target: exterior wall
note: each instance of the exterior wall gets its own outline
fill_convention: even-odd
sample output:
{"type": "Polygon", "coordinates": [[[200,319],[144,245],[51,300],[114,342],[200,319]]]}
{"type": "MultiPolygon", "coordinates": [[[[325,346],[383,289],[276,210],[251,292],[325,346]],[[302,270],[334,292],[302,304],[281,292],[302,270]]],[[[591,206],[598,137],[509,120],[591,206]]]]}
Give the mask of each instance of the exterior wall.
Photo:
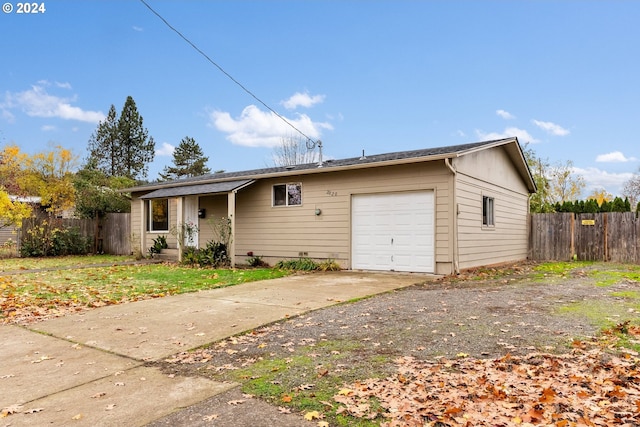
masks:
{"type": "Polygon", "coordinates": [[[212,223],[228,216],[227,207],[227,194],[222,195],[206,196],[201,196],[199,199],[199,209],[206,209],[205,218],[199,218],[199,247],[203,248],[208,242],[219,239],[215,235],[212,223]]]}
{"type": "Polygon", "coordinates": [[[454,165],[457,171],[456,190],[458,233],[457,239],[459,268],[463,269],[506,262],[526,259],[528,247],[528,229],[527,225],[529,198],[528,192],[520,176],[502,148],[486,150],[455,159],[454,165]],[[494,212],[495,226],[482,226],[482,201],[483,196],[494,197],[494,212]]]}
{"type": "Polygon", "coordinates": [[[172,228],[176,226],[177,222],[177,199],[173,198],[169,198],[169,231],[157,231],[152,232],[148,231],[146,225],[143,221],[147,220],[145,212],[145,205],[148,201],[139,199],[144,193],[132,194],[131,209],[132,250],[139,244],[143,255],[147,255],[149,247],[151,247],[154,239],[161,235],[166,237],[169,248],[177,248],[177,239],[175,235],[170,232],[172,228]]]}
{"type": "Polygon", "coordinates": [[[346,268],[351,268],[351,195],[402,191],[435,190],[436,225],[435,238],[436,273],[449,274],[452,267],[450,240],[449,236],[452,230],[451,217],[448,213],[451,203],[449,199],[452,174],[442,162],[431,162],[306,175],[261,180],[238,192],[236,210],[236,233],[235,240],[237,261],[241,262],[250,251],[272,265],[276,260],[306,257],[317,259],[333,259],[346,268]],[[302,182],[302,206],[272,206],[272,186],[276,184],[297,183],[302,182]],[[322,210],[320,215],[315,214],[316,209],[322,210]]]}
{"type": "Polygon", "coordinates": [[[17,242],[18,238],[18,229],[14,226],[6,226],[8,227],[4,227],[0,228],[0,245],[1,245],[10,240],[15,243],[17,242]]]}

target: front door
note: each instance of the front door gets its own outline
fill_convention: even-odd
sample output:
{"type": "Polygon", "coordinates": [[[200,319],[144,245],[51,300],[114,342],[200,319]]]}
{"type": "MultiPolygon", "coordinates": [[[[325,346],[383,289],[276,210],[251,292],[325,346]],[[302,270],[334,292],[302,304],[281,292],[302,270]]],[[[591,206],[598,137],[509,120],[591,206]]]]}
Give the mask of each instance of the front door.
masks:
{"type": "Polygon", "coordinates": [[[198,240],[199,221],[198,217],[199,201],[199,196],[186,196],[184,199],[183,211],[184,225],[184,241],[183,243],[185,247],[198,247],[198,240]]]}

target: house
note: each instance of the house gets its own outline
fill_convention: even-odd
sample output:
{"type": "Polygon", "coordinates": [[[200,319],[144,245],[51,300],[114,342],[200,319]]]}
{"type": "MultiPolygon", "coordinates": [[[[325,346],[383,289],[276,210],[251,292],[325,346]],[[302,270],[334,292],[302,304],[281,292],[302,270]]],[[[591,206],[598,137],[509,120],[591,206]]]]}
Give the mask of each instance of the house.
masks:
{"type": "MultiPolygon", "coordinates": [[[[19,246],[20,240],[20,235],[21,227],[13,225],[9,225],[4,227],[0,227],[0,245],[4,245],[10,242],[19,246]]],[[[27,203],[33,207],[34,214],[38,214],[45,209],[41,206],[41,198],[38,196],[21,196],[9,195],[9,199],[13,202],[27,203]]],[[[5,223],[1,220],[0,220],[1,225],[5,223]]]]}
{"type": "Polygon", "coordinates": [[[171,227],[188,222],[198,224],[199,232],[193,241],[202,247],[215,236],[209,224],[210,219],[229,218],[233,236],[229,252],[234,265],[245,263],[249,251],[271,264],[279,260],[306,257],[318,260],[332,259],[348,269],[419,272],[449,274],[473,267],[527,259],[529,197],[536,189],[517,137],[461,145],[356,157],[317,163],[214,174],[166,182],[148,184],[128,189],[132,197],[132,235],[144,254],[156,236],[166,235],[170,247],[177,247],[176,236],[170,234],[171,227]]]}

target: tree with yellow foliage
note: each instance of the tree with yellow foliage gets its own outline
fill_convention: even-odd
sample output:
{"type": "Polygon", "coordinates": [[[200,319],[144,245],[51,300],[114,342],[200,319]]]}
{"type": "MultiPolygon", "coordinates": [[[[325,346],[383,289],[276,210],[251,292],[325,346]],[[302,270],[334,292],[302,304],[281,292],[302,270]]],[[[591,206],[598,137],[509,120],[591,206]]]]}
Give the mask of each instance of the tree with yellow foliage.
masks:
{"type": "Polygon", "coordinates": [[[73,184],[74,170],[76,163],[76,158],[71,151],[58,145],[47,151],[39,152],[31,156],[23,152],[15,145],[8,145],[0,153],[0,184],[8,194],[22,196],[40,196],[41,204],[46,207],[47,211],[55,215],[61,215],[63,211],[73,208],[75,201],[75,190],[73,184]]]}
{"type": "Polygon", "coordinates": [[[12,200],[8,193],[0,187],[0,228],[11,226],[20,227],[23,219],[28,218],[32,215],[32,207],[27,203],[21,202],[17,200],[12,200]]]}

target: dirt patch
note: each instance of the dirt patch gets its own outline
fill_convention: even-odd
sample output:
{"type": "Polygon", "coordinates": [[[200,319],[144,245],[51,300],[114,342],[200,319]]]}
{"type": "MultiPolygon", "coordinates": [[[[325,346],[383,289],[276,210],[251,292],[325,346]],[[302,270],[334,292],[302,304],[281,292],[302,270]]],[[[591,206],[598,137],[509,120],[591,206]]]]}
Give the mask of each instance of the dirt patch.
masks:
{"type": "MultiPolygon", "coordinates": [[[[494,276],[476,280],[477,276],[469,275],[466,280],[438,280],[352,303],[331,307],[261,328],[214,344],[209,348],[177,355],[158,365],[168,372],[181,375],[201,375],[218,380],[241,380],[263,375],[265,379],[263,386],[274,387],[270,394],[283,393],[267,405],[261,401],[258,406],[246,403],[256,399],[246,396],[242,404],[231,404],[239,390],[157,421],[153,426],[176,425],[254,426],[269,425],[293,426],[316,425],[300,417],[283,419],[275,423],[266,414],[277,415],[288,411],[281,396],[295,395],[297,399],[310,394],[321,400],[321,390],[314,391],[315,383],[327,381],[336,386],[369,378],[383,378],[394,373],[396,359],[409,356],[418,360],[469,358],[488,359],[511,355],[526,355],[534,352],[567,353],[574,339],[595,336],[600,327],[581,314],[562,314],[561,308],[585,302],[614,302],[617,298],[612,293],[640,289],[638,281],[621,280],[606,287],[598,287],[592,274],[597,265],[560,273],[534,273],[531,267],[494,272],[494,276]],[[204,415],[197,420],[193,411],[219,415],[208,425],[204,415]]],[[[630,310],[627,315],[613,314],[612,322],[638,318],[638,311],[630,310]]]]}

